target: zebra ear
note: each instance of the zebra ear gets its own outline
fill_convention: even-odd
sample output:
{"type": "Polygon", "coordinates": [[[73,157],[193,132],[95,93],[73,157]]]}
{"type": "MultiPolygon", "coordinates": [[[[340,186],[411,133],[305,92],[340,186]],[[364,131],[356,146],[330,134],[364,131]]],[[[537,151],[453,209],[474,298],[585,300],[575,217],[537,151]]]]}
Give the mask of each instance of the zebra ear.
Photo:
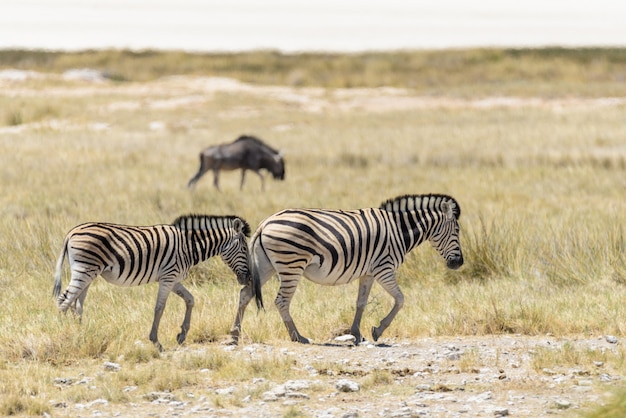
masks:
{"type": "Polygon", "coordinates": [[[233,227],[237,232],[239,234],[243,234],[244,224],[239,218],[235,218],[233,221],[233,227]]]}
{"type": "Polygon", "coordinates": [[[453,219],[454,217],[453,209],[451,204],[448,202],[444,201],[441,205],[441,208],[445,215],[445,218],[448,219],[453,219]]]}

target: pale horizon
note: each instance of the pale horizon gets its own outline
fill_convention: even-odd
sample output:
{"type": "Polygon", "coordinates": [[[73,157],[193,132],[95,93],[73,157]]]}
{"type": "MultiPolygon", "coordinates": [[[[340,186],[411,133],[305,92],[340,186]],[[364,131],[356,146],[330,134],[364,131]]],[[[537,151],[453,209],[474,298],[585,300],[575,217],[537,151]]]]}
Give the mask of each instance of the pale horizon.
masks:
{"type": "Polygon", "coordinates": [[[288,52],[310,51],[351,52],[378,50],[461,48],[470,47],[537,47],[552,46],[575,47],[626,47],[626,2],[602,0],[582,3],[531,0],[520,2],[486,0],[479,2],[444,0],[438,2],[401,0],[375,1],[342,1],[320,0],[313,2],[278,0],[267,0],[262,3],[252,0],[217,1],[184,0],[0,0],[0,48],[65,50],[102,49],[106,48],[180,50],[206,52],[240,51],[266,49],[288,52]]]}

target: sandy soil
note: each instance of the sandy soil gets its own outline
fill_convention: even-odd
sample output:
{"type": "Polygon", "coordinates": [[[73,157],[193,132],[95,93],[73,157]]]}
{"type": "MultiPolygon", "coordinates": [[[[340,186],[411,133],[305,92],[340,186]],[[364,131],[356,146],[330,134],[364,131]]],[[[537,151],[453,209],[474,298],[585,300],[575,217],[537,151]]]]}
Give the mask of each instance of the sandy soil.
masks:
{"type": "MultiPolygon", "coordinates": [[[[320,344],[302,345],[288,342],[264,345],[220,346],[223,350],[243,360],[275,356],[289,357],[295,376],[308,376],[296,380],[270,381],[259,377],[236,384],[214,381],[207,370],[206,384],[191,388],[182,396],[169,393],[133,393],[134,388],[126,388],[136,401],[123,405],[112,404],[98,399],[88,404],[56,405],[54,414],[74,416],[215,416],[270,417],[292,416],[323,417],[475,417],[498,416],[539,417],[551,415],[571,416],[583,409],[599,405],[607,400],[613,387],[622,382],[623,376],[614,375],[600,359],[584,365],[537,369],[533,358],[546,350],[561,350],[565,346],[579,352],[596,352],[599,359],[606,350],[617,350],[620,342],[606,337],[586,339],[567,339],[550,337],[504,336],[428,338],[412,340],[390,340],[374,344],[366,342],[355,348],[349,341],[334,340],[320,344]]],[[[179,349],[175,355],[206,349],[196,346],[179,349]]]]}

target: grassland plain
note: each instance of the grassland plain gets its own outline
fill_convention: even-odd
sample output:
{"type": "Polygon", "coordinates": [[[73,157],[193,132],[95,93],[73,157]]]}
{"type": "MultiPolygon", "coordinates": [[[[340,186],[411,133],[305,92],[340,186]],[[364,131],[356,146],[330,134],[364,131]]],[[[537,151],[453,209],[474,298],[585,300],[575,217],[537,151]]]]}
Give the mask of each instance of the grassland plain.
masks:
{"type": "MultiPolygon", "coordinates": [[[[199,74],[152,77],[134,81],[68,79],[61,73],[23,73],[23,77],[0,77],[0,249],[0,288],[4,297],[0,313],[0,414],[73,416],[176,414],[272,416],[385,415],[477,416],[508,413],[520,416],[571,415],[580,411],[597,416],[623,416],[619,395],[626,373],[624,338],[626,283],[626,175],[626,93],[609,94],[611,82],[598,75],[606,95],[586,94],[587,89],[555,81],[550,94],[519,94],[457,83],[450,95],[440,83],[428,94],[409,85],[345,87],[257,84],[199,74]],[[82,323],[57,313],[51,294],[53,267],[65,234],[74,224],[94,220],[143,225],[170,222],[182,213],[238,214],[254,226],[267,216],[285,207],[356,208],[374,206],[394,195],[428,192],[448,193],[459,200],[466,266],[452,273],[426,244],[413,252],[398,273],[407,303],[378,345],[366,344],[352,350],[333,340],[352,320],[357,287],[324,288],[301,282],[291,310],[303,333],[319,344],[304,348],[290,343],[275,308],[246,314],[241,348],[223,347],[236,308],[238,288],[231,272],[217,258],[195,268],[186,281],[197,302],[187,343],[179,348],[174,341],[185,308],[178,298],[170,298],[161,326],[161,339],[167,351],[160,355],[147,342],[157,287],[117,288],[98,280],[90,290],[82,323]],[[285,182],[268,180],[265,193],[253,175],[239,192],[239,173],[222,173],[220,194],[213,189],[209,174],[193,192],[184,186],[197,169],[199,150],[210,144],[230,141],[242,133],[254,133],[285,152],[287,167],[285,182]],[[344,376],[361,385],[359,393],[343,393],[334,386],[344,376]]],[[[375,286],[363,322],[364,335],[391,308],[391,298],[375,286]]],[[[265,287],[267,301],[276,293],[276,282],[265,287]]],[[[597,70],[599,61],[590,60],[585,68],[597,70]]]]}

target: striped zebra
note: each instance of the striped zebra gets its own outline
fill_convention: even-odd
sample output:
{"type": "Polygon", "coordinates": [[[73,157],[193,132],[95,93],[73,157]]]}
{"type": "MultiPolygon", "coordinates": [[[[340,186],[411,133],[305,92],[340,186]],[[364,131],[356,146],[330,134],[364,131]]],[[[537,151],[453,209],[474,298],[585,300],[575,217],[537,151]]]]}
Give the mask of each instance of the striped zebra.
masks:
{"type": "Polygon", "coordinates": [[[57,261],[53,293],[57,300],[59,311],[66,312],[68,308],[81,317],[86,296],[90,285],[99,274],[108,282],[120,286],[135,286],[158,281],[159,287],[152,326],[149,338],[161,352],[162,348],[157,336],[160,321],[170,290],[185,300],[186,308],[184,320],[177,338],[179,344],[184,343],[189,327],[194,298],[181,282],[185,278],[191,267],[219,254],[223,260],[235,273],[240,284],[247,285],[251,283],[248,255],[247,238],[250,234],[250,228],[247,222],[240,217],[230,216],[188,215],[177,218],[171,225],[131,226],[106,223],[86,223],[75,227],[66,235],[61,253],[57,261]],[[70,264],[71,280],[66,290],[61,295],[63,262],[67,255],[70,264]]]}
{"type": "Polygon", "coordinates": [[[346,284],[358,278],[359,286],[355,317],[351,329],[356,344],[362,341],[360,323],[373,282],[377,281],[395,300],[393,308],[377,327],[372,327],[372,337],[375,342],[390,324],[404,303],[404,297],[395,278],[395,272],[403,262],[407,253],[427,239],[446,261],[449,268],[457,269],[464,263],[459,238],[459,225],[460,207],[454,198],[444,195],[431,194],[427,195],[406,195],[385,201],[380,207],[348,211],[312,209],[288,209],[272,215],[260,224],[250,241],[250,256],[253,285],[241,289],[238,311],[231,329],[233,344],[238,342],[242,319],[247,305],[255,295],[258,307],[263,307],[261,287],[275,273],[281,282],[275,303],[292,341],[306,343],[310,341],[299,333],[289,312],[289,306],[301,276],[319,284],[332,286],[346,284]]]}

